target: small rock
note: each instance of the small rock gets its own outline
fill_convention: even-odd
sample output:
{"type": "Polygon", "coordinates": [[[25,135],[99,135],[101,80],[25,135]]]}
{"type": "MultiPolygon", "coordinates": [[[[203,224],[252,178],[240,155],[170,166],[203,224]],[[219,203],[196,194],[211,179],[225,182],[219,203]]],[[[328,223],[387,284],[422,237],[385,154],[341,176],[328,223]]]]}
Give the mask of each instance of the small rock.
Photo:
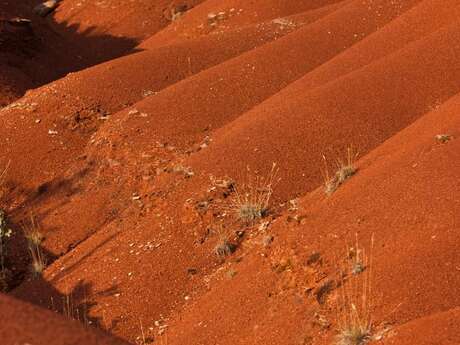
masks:
{"type": "Polygon", "coordinates": [[[240,238],[242,238],[245,234],[245,230],[238,230],[236,233],[236,235],[240,238]]]}
{"type": "Polygon", "coordinates": [[[274,238],[272,235],[265,235],[262,239],[262,243],[264,247],[267,247],[273,242],[274,238]]]}
{"type": "Polygon", "coordinates": [[[237,271],[231,268],[226,272],[225,276],[226,274],[227,279],[231,279],[237,275],[237,271]]]}
{"type": "Polygon", "coordinates": [[[36,6],[33,10],[36,14],[42,17],[45,17],[56,9],[58,5],[58,1],[56,0],[50,0],[36,6]]]}
{"type": "Polygon", "coordinates": [[[452,140],[453,137],[451,135],[445,134],[439,134],[435,136],[435,139],[439,142],[443,143],[447,143],[448,141],[452,140]]]}
{"type": "Polygon", "coordinates": [[[192,275],[196,275],[198,272],[199,271],[195,268],[188,268],[187,271],[188,274],[192,275]]]}
{"type": "Polygon", "coordinates": [[[155,92],[151,90],[144,90],[142,94],[142,95],[144,98],[152,95],[156,93],[155,92]]]}

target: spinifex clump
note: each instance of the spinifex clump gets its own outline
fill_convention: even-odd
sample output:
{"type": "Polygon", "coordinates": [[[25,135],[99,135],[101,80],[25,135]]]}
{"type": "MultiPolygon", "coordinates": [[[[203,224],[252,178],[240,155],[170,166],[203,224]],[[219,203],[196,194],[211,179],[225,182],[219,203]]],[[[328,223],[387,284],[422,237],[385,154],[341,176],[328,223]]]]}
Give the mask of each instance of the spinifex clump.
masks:
{"type": "Polygon", "coordinates": [[[266,216],[269,210],[269,205],[272,194],[277,172],[276,164],[273,164],[270,172],[267,177],[262,177],[258,175],[252,176],[249,172],[247,182],[240,187],[234,186],[235,193],[235,197],[232,201],[231,208],[238,218],[239,219],[247,223],[252,223],[266,216]]]}
{"type": "Polygon", "coordinates": [[[353,154],[353,150],[350,146],[347,150],[347,156],[346,160],[337,159],[335,163],[336,167],[336,173],[331,177],[328,170],[327,165],[326,158],[323,154],[323,158],[325,163],[324,177],[325,183],[324,182],[325,189],[325,193],[329,196],[335,192],[339,187],[342,184],[348,179],[356,173],[357,169],[354,164],[358,154],[353,154]]]}

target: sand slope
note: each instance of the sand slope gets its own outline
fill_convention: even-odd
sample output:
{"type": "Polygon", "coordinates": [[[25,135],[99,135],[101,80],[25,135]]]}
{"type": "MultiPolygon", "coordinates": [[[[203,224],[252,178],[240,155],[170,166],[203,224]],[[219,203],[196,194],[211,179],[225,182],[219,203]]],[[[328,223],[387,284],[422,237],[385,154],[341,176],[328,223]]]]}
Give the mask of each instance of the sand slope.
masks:
{"type": "MultiPolygon", "coordinates": [[[[145,333],[148,343],[166,341],[170,344],[333,344],[337,329],[338,263],[346,259],[345,248],[358,238],[362,246],[369,249],[372,235],[372,305],[373,335],[378,335],[382,344],[453,344],[459,341],[457,320],[460,258],[458,254],[459,210],[460,67],[459,63],[460,5],[455,0],[359,0],[310,2],[215,0],[186,2],[187,10],[172,21],[171,14],[181,8],[179,2],[134,2],[128,11],[123,3],[63,1],[56,13],[40,22],[44,31],[53,29],[63,47],[74,37],[79,37],[69,54],[81,50],[81,64],[67,65],[74,72],[34,90],[12,103],[8,103],[36,84],[28,84],[30,76],[2,65],[1,96],[7,106],[0,110],[0,165],[10,164],[1,202],[15,231],[7,264],[14,266],[10,295],[41,307],[65,313],[65,299],[72,299],[76,313],[85,315],[95,327],[137,344],[145,333]],[[279,170],[268,217],[250,226],[237,220],[231,206],[236,194],[220,179],[231,180],[241,189],[249,174],[266,175],[275,161],[279,170]],[[30,275],[27,248],[20,224],[33,212],[45,236],[42,245],[49,265],[39,279],[30,275]],[[348,147],[359,153],[356,173],[330,196],[324,194],[324,170],[334,173],[334,160],[344,158],[348,147]],[[216,257],[214,248],[223,232],[238,248],[227,258],[216,257]],[[445,134],[444,142],[435,136],[445,134]]],[[[22,302],[7,299],[9,309],[22,308],[22,302]]],[[[65,322],[58,334],[70,334],[72,325],[65,322]]],[[[33,315],[46,312],[33,307],[33,315]]],[[[37,324],[30,332],[48,326],[37,324]]]]}

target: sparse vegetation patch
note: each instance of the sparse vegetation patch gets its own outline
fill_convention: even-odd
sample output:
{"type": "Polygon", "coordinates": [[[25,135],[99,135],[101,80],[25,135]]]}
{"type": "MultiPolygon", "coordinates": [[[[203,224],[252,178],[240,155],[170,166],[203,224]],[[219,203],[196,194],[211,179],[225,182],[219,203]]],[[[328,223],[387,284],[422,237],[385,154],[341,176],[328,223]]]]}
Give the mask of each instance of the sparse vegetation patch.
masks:
{"type": "Polygon", "coordinates": [[[372,330],[371,310],[372,304],[371,294],[372,272],[372,259],[373,237],[371,240],[371,250],[369,255],[360,247],[356,236],[356,242],[354,248],[347,249],[347,256],[346,263],[341,265],[339,272],[339,284],[340,286],[336,304],[337,308],[337,320],[338,326],[337,345],[361,345],[371,340],[372,330]]]}
{"type": "Polygon", "coordinates": [[[249,171],[247,183],[242,185],[241,188],[234,184],[235,197],[232,201],[231,208],[238,218],[239,219],[247,223],[252,223],[266,216],[269,212],[270,200],[272,196],[278,170],[274,163],[268,177],[262,177],[257,175],[252,176],[249,171]]]}
{"type": "Polygon", "coordinates": [[[31,267],[32,273],[36,276],[40,276],[43,272],[46,267],[46,262],[41,246],[44,237],[39,228],[33,216],[31,216],[30,224],[26,225],[24,224],[23,226],[26,239],[27,239],[29,252],[32,260],[31,267]]]}
{"type": "Polygon", "coordinates": [[[214,248],[214,253],[219,257],[223,258],[232,254],[236,249],[236,245],[231,242],[228,235],[221,229],[220,228],[218,235],[218,239],[217,243],[214,248]]]}
{"type": "Polygon", "coordinates": [[[353,150],[350,146],[347,150],[347,156],[345,160],[341,159],[337,159],[335,163],[336,167],[336,173],[332,176],[329,174],[326,158],[323,154],[324,164],[325,162],[324,176],[325,184],[324,182],[325,189],[325,193],[329,196],[333,194],[344,182],[355,174],[357,170],[355,163],[358,154],[353,152],[353,150]]]}

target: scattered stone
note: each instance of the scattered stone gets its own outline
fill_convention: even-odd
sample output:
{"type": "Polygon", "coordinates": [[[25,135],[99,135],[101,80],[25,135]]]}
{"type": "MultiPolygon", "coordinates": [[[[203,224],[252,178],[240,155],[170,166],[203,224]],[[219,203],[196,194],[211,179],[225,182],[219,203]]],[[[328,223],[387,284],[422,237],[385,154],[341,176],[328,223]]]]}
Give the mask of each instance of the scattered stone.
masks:
{"type": "Polygon", "coordinates": [[[25,32],[33,35],[33,31],[32,29],[31,22],[29,19],[21,18],[12,18],[14,19],[10,19],[5,22],[3,22],[5,25],[6,30],[10,32],[16,32],[20,31],[21,32],[25,32]]]}
{"type": "Polygon", "coordinates": [[[364,265],[360,262],[356,262],[352,265],[351,272],[354,275],[356,275],[363,272],[365,269],[364,265]]]}
{"type": "Polygon", "coordinates": [[[262,232],[265,232],[268,228],[270,224],[270,222],[269,221],[266,221],[262,222],[259,226],[258,230],[262,232]]]}
{"type": "Polygon", "coordinates": [[[277,273],[282,273],[288,270],[291,270],[292,266],[290,259],[284,258],[282,258],[279,262],[274,264],[273,266],[273,270],[277,273]]]}
{"type": "Polygon", "coordinates": [[[235,277],[237,275],[237,271],[232,268],[231,267],[228,271],[227,270],[225,274],[227,278],[227,279],[231,279],[235,277]]]}
{"type": "Polygon", "coordinates": [[[208,20],[213,21],[217,18],[217,14],[211,12],[211,14],[210,12],[207,16],[208,20]]]}
{"type": "Polygon", "coordinates": [[[176,173],[183,173],[186,178],[190,178],[190,177],[194,176],[194,173],[190,167],[184,167],[183,165],[179,164],[178,164],[173,167],[173,172],[176,173]]]}
{"type": "Polygon", "coordinates": [[[299,215],[288,215],[287,220],[286,218],[287,222],[291,223],[293,222],[300,223],[300,220],[299,215]]]}
{"type": "Polygon", "coordinates": [[[145,98],[155,94],[155,92],[151,90],[144,90],[142,94],[143,97],[145,98]]]}
{"type": "Polygon", "coordinates": [[[316,252],[315,252],[309,256],[306,263],[307,263],[308,266],[315,264],[321,261],[321,257],[320,253],[316,252]]]}
{"type": "Polygon", "coordinates": [[[331,323],[327,320],[326,316],[323,315],[316,312],[315,311],[314,318],[314,324],[318,325],[322,329],[328,329],[331,325],[331,323]]]}
{"type": "Polygon", "coordinates": [[[282,30],[287,27],[294,27],[296,26],[294,22],[286,18],[277,18],[272,21],[275,25],[276,24],[280,25],[280,29],[282,30]]]}
{"type": "Polygon", "coordinates": [[[58,5],[58,0],[49,0],[36,6],[33,10],[36,14],[42,17],[45,17],[56,9],[58,5]]]}
{"type": "Polygon", "coordinates": [[[293,212],[298,210],[298,199],[291,199],[293,200],[289,200],[289,206],[288,210],[293,212]]]}
{"type": "Polygon", "coordinates": [[[435,136],[435,139],[439,142],[444,144],[453,139],[452,135],[444,134],[439,134],[435,136]]]}
{"type": "Polygon", "coordinates": [[[273,241],[274,240],[274,236],[270,235],[265,235],[262,239],[262,244],[264,247],[268,247],[273,241]]]}
{"type": "Polygon", "coordinates": [[[196,275],[198,272],[199,271],[195,268],[187,268],[187,273],[191,275],[196,275]]]}

